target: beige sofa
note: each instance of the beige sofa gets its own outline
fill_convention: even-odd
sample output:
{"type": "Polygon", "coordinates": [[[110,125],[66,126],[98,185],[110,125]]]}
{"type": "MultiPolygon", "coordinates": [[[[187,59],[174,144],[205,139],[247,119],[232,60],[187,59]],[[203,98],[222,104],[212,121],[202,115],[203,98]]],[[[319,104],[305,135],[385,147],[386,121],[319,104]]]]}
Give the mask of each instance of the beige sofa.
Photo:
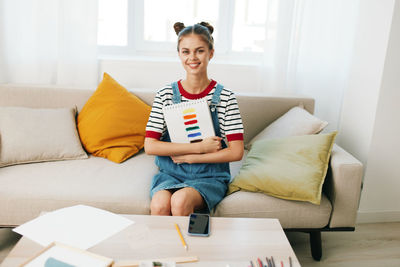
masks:
{"type": "MultiPolygon", "coordinates": [[[[39,215],[40,211],[48,211],[77,204],[84,204],[123,214],[149,214],[150,197],[149,192],[152,177],[157,171],[153,157],[141,152],[120,165],[103,158],[91,156],[87,159],[24,164],[0,168],[0,227],[11,227],[19,225],[39,215]]],[[[321,257],[321,231],[350,231],[354,229],[360,194],[362,179],[362,164],[345,150],[335,144],[333,151],[320,205],[303,202],[278,199],[264,194],[239,191],[226,197],[215,209],[213,216],[235,217],[278,218],[285,230],[310,232],[312,256],[319,261],[321,257]]],[[[0,106],[17,106],[41,108],[72,107],[76,105],[79,111],[94,91],[89,90],[15,85],[0,85],[0,106]]],[[[307,111],[312,113],[314,109],[314,100],[310,98],[294,97],[275,97],[242,95],[238,94],[237,97],[245,127],[245,142],[249,142],[256,134],[291,108],[302,103],[307,111]]],[[[148,90],[133,90],[134,93],[144,101],[151,105],[155,93],[148,90]]],[[[241,162],[233,162],[230,167],[233,175],[238,172],[241,162]]]]}

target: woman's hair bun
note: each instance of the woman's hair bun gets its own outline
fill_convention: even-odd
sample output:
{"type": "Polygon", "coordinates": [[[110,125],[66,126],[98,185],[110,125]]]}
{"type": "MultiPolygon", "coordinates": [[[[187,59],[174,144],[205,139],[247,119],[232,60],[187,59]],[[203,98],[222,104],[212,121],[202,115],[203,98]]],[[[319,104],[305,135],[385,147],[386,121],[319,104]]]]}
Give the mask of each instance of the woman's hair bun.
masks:
{"type": "Polygon", "coordinates": [[[179,35],[179,32],[185,28],[185,27],[184,23],[180,22],[176,22],[173,27],[174,27],[174,29],[177,35],[179,35]]]}
{"type": "Polygon", "coordinates": [[[209,30],[210,34],[212,34],[214,30],[213,26],[212,26],[207,22],[200,22],[199,24],[203,26],[204,26],[209,30]]]}

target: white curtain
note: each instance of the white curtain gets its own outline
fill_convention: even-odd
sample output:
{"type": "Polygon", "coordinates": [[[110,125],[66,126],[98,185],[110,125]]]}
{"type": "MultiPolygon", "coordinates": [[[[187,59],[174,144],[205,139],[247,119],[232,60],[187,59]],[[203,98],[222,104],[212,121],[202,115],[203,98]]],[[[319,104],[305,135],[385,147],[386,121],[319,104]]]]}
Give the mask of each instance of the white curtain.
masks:
{"type": "Polygon", "coordinates": [[[98,80],[97,43],[97,0],[0,0],[0,83],[52,84],[75,87],[91,87],[96,85],[98,80]]]}
{"type": "Polygon", "coordinates": [[[349,69],[351,64],[354,38],[358,15],[359,0],[269,0],[270,2],[277,1],[278,9],[276,40],[266,42],[263,62],[259,68],[259,82],[261,90],[267,93],[286,94],[296,94],[309,96],[316,99],[315,115],[329,122],[328,130],[338,129],[342,99],[347,86],[349,69]]]}

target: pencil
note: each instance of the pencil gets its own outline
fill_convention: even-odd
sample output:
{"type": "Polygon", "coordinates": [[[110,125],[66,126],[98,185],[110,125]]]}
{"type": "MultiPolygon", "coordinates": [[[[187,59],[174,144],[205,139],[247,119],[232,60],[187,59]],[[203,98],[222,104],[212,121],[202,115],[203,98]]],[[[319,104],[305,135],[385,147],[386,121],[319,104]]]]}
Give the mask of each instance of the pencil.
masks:
{"type": "Polygon", "coordinates": [[[269,258],[267,256],[266,259],[267,267],[272,267],[272,263],[271,263],[269,258]]]}
{"type": "Polygon", "coordinates": [[[275,262],[273,256],[271,256],[271,262],[273,267],[276,267],[275,262]]]}
{"type": "Polygon", "coordinates": [[[181,240],[183,247],[184,245],[185,250],[189,249],[188,248],[186,243],[182,235],[178,225],[175,223],[175,227],[178,233],[181,240]]]}

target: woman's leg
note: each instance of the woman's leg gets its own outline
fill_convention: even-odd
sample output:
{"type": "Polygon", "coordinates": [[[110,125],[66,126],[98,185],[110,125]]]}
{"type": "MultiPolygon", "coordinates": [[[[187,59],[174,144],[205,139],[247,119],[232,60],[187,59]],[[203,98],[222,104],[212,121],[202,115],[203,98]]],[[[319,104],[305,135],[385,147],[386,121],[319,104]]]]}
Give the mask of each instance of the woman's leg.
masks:
{"type": "Polygon", "coordinates": [[[152,198],[150,207],[151,209],[151,215],[171,215],[171,198],[172,194],[170,191],[166,190],[160,190],[155,193],[152,198]]]}
{"type": "Polygon", "coordinates": [[[180,189],[173,193],[171,199],[171,212],[173,216],[186,216],[198,209],[202,209],[206,206],[204,199],[198,191],[193,188],[189,187],[184,188],[180,189]]]}

